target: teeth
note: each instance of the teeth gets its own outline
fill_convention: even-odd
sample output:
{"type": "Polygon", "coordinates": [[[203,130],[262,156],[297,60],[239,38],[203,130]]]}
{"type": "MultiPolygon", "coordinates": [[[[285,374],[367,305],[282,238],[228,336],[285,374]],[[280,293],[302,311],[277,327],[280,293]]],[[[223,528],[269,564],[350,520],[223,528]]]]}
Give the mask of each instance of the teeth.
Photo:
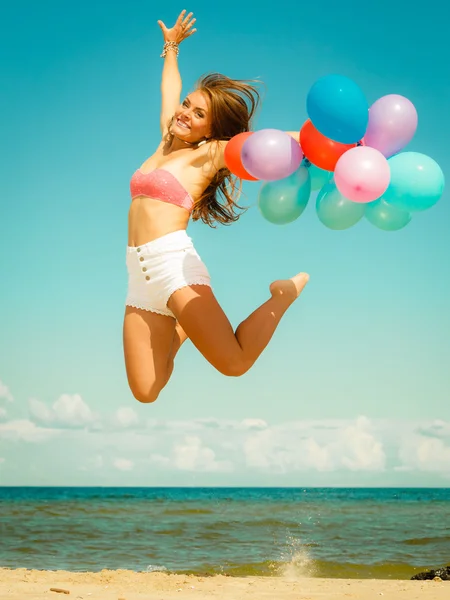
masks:
{"type": "Polygon", "coordinates": [[[177,120],[177,124],[181,127],[188,129],[188,126],[186,124],[179,120],[177,120]]]}

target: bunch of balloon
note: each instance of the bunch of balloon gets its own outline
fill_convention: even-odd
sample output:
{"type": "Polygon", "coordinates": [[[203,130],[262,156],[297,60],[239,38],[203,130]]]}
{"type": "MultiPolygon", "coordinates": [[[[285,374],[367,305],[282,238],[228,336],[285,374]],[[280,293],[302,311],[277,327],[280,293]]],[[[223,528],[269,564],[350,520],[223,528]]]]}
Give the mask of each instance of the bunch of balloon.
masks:
{"type": "Polygon", "coordinates": [[[367,205],[365,215],[368,221],[381,229],[393,231],[403,228],[411,221],[412,214],[429,209],[438,202],[444,192],[445,180],[441,167],[435,160],[424,154],[416,152],[401,152],[412,139],[417,129],[418,117],[415,107],[407,98],[396,94],[390,94],[380,98],[370,107],[368,127],[364,137],[365,144],[379,151],[387,160],[390,170],[390,183],[383,195],[375,201],[367,205]]]}
{"type": "Polygon", "coordinates": [[[279,225],[285,225],[294,221],[302,214],[308,203],[311,191],[311,178],[308,168],[302,164],[303,154],[299,141],[283,131],[275,129],[264,129],[254,132],[247,132],[236,135],[227,144],[224,155],[225,164],[232,173],[244,180],[255,181],[259,180],[263,182],[258,197],[258,207],[263,217],[271,223],[279,225]]]}
{"type": "Polygon", "coordinates": [[[300,132],[300,143],[306,159],[315,167],[329,172],[333,181],[327,181],[320,190],[316,202],[316,212],[321,222],[331,229],[346,229],[356,224],[363,216],[376,227],[388,231],[396,231],[406,226],[411,220],[411,213],[431,208],[441,198],[444,187],[444,175],[438,164],[428,156],[414,152],[401,152],[413,137],[417,128],[418,119],[415,107],[407,98],[393,94],[378,99],[370,108],[362,91],[351,79],[337,75],[330,75],[317,80],[307,95],[307,113],[309,118],[304,124],[300,132]]]}

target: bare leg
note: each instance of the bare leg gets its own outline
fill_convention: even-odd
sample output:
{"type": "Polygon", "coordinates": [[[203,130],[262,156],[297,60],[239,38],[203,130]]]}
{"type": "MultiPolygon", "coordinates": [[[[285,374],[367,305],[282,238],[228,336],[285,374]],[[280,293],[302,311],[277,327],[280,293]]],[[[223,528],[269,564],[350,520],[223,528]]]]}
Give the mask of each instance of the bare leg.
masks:
{"type": "Polygon", "coordinates": [[[179,350],[181,346],[188,338],[185,332],[179,323],[177,321],[176,325],[173,338],[172,346],[168,361],[167,376],[167,382],[168,382],[173,372],[174,366],[174,361],[175,357],[179,350]]]}
{"type": "Polygon", "coordinates": [[[231,376],[239,376],[248,371],[268,344],[285,312],[301,293],[310,278],[306,273],[300,273],[293,278],[274,282],[270,287],[271,297],[240,324],[235,334],[230,323],[209,287],[194,285],[180,289],[171,296],[168,305],[176,317],[180,325],[197,348],[210,363],[223,374],[231,376]]]}
{"type": "Polygon", "coordinates": [[[123,340],[125,364],[129,386],[135,398],[141,402],[148,403],[155,401],[168,380],[168,358],[172,352],[175,328],[175,318],[158,314],[127,306],[126,305],[123,328],[123,340]]]}

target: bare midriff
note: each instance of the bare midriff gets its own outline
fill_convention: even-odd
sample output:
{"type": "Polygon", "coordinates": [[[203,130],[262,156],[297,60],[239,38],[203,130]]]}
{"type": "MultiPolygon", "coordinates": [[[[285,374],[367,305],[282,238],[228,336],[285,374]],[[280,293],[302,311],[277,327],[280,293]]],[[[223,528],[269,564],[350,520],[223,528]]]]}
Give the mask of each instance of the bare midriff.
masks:
{"type": "Polygon", "coordinates": [[[167,234],[179,230],[187,229],[190,216],[189,212],[184,208],[144,196],[137,196],[132,200],[128,217],[128,246],[139,246],[154,240],[167,234]]]}

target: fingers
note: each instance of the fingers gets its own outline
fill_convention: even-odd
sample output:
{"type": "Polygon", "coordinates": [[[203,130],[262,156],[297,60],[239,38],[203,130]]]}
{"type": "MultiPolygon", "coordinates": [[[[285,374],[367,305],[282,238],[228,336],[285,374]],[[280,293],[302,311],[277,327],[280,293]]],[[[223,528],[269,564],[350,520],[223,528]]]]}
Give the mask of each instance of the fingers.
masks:
{"type": "MultiPolygon", "coordinates": [[[[188,24],[192,17],[193,13],[191,11],[182,21],[181,26],[184,28],[186,28],[188,24]]],[[[183,11],[184,14],[187,11],[183,11]]]]}
{"type": "Polygon", "coordinates": [[[192,17],[193,13],[191,11],[184,19],[182,22],[181,27],[181,31],[183,36],[183,40],[190,36],[198,30],[192,28],[195,23],[197,19],[193,18],[192,17]]]}
{"type": "Polygon", "coordinates": [[[158,20],[157,23],[160,27],[163,32],[167,29],[164,23],[160,20],[158,20]]]}
{"type": "MultiPolygon", "coordinates": [[[[183,25],[183,31],[187,34],[194,24],[195,24],[196,20],[197,19],[192,19],[187,25],[183,25]]],[[[194,32],[189,32],[192,33],[194,32]]]]}
{"type": "Polygon", "coordinates": [[[180,14],[176,22],[176,24],[181,26],[183,19],[186,13],[186,10],[183,10],[180,14]]]}

